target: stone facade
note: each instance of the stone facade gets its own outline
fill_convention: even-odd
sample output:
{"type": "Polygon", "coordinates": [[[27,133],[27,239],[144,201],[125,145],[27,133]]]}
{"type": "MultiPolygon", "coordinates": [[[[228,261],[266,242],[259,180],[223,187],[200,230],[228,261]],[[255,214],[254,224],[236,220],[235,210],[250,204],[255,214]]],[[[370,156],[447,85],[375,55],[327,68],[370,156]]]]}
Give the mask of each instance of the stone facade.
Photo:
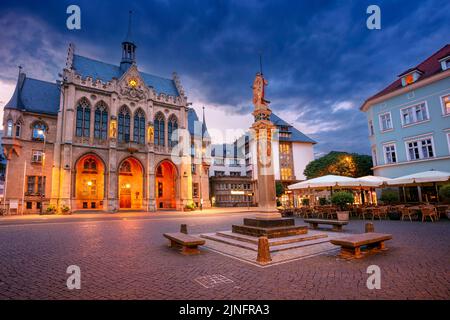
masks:
{"type": "MultiPolygon", "coordinates": [[[[97,210],[113,212],[120,210],[135,210],[154,211],[160,209],[182,209],[193,202],[193,187],[201,184],[202,196],[197,193],[197,198],[209,199],[208,166],[201,166],[206,173],[202,175],[193,164],[197,162],[204,163],[202,159],[194,159],[195,154],[191,154],[189,142],[193,143],[188,130],[188,108],[187,98],[176,74],[169,80],[139,72],[134,56],[135,45],[127,40],[122,44],[123,56],[120,67],[77,56],[73,45],[69,46],[66,65],[62,74],[62,80],[56,84],[44,83],[27,77],[20,71],[16,90],[11,100],[5,107],[4,126],[7,130],[3,139],[3,147],[8,161],[6,177],[6,204],[18,202],[17,212],[32,213],[40,211],[39,206],[43,200],[44,207],[53,206],[59,210],[65,206],[72,210],[97,210]],[[39,183],[43,174],[45,178],[45,191],[42,195],[39,183]],[[45,146],[43,161],[35,151],[43,151],[45,146]],[[35,190],[31,190],[33,178],[37,181],[35,190]],[[47,105],[43,108],[37,107],[38,103],[47,105]],[[54,99],[49,98],[52,89],[54,99]]],[[[204,208],[210,206],[210,201],[203,201],[204,208]]]]}

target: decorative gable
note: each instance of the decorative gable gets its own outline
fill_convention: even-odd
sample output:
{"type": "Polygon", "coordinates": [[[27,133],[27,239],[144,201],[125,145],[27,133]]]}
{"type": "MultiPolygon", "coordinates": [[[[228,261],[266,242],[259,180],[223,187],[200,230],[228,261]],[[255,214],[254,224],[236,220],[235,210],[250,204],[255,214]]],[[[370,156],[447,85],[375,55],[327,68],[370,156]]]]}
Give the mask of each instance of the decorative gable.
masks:
{"type": "Polygon", "coordinates": [[[119,94],[131,100],[139,101],[144,99],[149,96],[149,90],[137,69],[136,65],[133,64],[122,76],[119,81],[119,94]]]}

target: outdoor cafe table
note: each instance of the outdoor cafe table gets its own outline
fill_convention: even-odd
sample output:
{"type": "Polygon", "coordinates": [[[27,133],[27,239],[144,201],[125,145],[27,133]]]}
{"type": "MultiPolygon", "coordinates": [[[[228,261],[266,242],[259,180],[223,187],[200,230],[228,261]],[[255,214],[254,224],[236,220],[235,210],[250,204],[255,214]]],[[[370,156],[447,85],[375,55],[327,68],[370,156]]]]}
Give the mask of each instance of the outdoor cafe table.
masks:
{"type": "Polygon", "coordinates": [[[375,207],[365,207],[363,208],[362,209],[362,213],[363,219],[365,219],[365,215],[373,216],[371,215],[373,215],[372,211],[377,208],[375,207]]]}

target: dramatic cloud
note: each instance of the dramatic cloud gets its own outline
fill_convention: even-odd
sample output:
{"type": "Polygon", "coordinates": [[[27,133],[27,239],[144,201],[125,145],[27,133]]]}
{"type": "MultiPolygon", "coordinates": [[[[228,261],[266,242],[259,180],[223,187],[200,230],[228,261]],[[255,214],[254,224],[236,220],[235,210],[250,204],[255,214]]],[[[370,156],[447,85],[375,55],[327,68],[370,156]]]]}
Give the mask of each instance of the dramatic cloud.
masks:
{"type": "MultiPolygon", "coordinates": [[[[259,53],[263,55],[263,71],[269,82],[267,97],[274,112],[319,143],[314,147],[317,155],[333,150],[369,153],[366,118],[359,108],[363,101],[393,81],[398,74],[423,60],[448,42],[450,2],[443,0],[420,1],[394,0],[376,2],[381,7],[382,29],[371,31],[366,28],[366,9],[373,1],[219,1],[196,0],[188,1],[112,1],[105,2],[77,1],[82,13],[81,31],[69,31],[65,26],[67,1],[52,1],[43,5],[41,1],[21,1],[3,0],[0,6],[1,47],[0,52],[0,92],[1,100],[12,93],[11,85],[17,77],[17,65],[21,64],[28,75],[47,80],[55,80],[64,65],[67,46],[70,41],[75,43],[77,53],[116,64],[120,59],[120,43],[125,35],[128,10],[133,10],[133,36],[138,47],[137,60],[139,69],[167,77],[175,70],[180,76],[189,98],[200,117],[204,105],[208,127],[224,133],[228,129],[246,129],[251,123],[251,86],[255,74],[259,69],[259,53]]],[[[232,134],[222,134],[217,140],[231,138],[232,134]]]]}

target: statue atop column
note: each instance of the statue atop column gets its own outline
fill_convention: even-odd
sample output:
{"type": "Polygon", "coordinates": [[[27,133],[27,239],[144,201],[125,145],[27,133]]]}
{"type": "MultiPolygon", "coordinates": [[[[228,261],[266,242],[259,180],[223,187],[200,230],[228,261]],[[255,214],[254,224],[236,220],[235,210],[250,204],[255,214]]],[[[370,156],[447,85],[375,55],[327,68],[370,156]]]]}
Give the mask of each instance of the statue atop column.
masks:
{"type": "Polygon", "coordinates": [[[271,111],[269,107],[269,101],[265,99],[265,88],[269,83],[263,76],[262,72],[258,72],[253,83],[253,100],[254,108],[253,115],[255,120],[251,128],[253,132],[257,149],[258,193],[258,202],[260,211],[267,213],[272,216],[278,216],[279,215],[276,209],[276,198],[274,172],[272,157],[272,138],[275,128],[274,124],[270,120],[271,111]]]}

